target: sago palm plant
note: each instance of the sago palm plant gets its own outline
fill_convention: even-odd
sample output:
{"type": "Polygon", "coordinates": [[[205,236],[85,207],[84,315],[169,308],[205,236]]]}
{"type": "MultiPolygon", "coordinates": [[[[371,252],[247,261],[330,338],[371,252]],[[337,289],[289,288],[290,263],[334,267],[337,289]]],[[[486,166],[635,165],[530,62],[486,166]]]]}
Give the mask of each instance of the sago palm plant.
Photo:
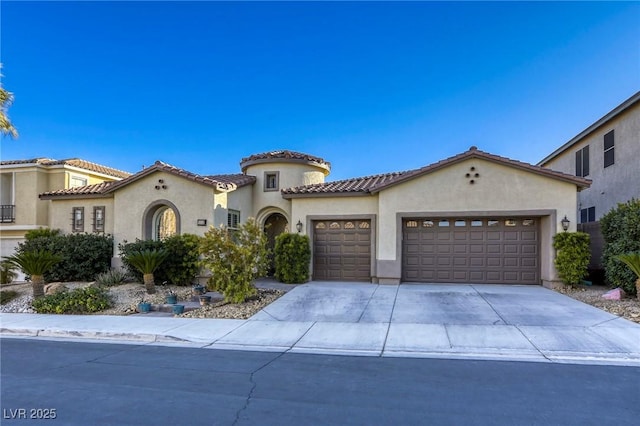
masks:
{"type": "Polygon", "coordinates": [[[615,258],[626,264],[635,274],[637,278],[635,282],[636,291],[636,295],[639,300],[640,298],[640,251],[635,253],[631,253],[621,254],[615,258]]]}
{"type": "Polygon", "coordinates": [[[140,271],[143,275],[143,279],[146,290],[148,294],[155,294],[155,289],[154,272],[168,256],[168,252],[164,250],[143,250],[135,252],[128,255],[127,258],[128,263],[140,271]]]}
{"type": "Polygon", "coordinates": [[[3,258],[8,262],[19,268],[26,274],[31,276],[33,295],[34,299],[44,296],[44,273],[46,272],[62,260],[62,257],[43,249],[38,250],[27,251],[3,258]]]}

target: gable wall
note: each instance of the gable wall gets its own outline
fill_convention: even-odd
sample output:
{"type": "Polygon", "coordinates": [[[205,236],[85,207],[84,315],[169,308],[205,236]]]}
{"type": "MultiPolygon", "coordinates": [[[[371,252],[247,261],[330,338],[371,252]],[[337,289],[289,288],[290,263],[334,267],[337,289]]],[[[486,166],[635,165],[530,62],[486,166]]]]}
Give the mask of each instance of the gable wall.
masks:
{"type": "Polygon", "coordinates": [[[114,196],[115,215],[114,220],[114,238],[116,246],[125,239],[132,241],[136,238],[143,239],[143,230],[144,212],[151,204],[160,200],[168,200],[176,206],[180,215],[181,233],[190,233],[202,235],[208,227],[197,226],[197,219],[207,219],[208,224],[215,223],[222,215],[221,211],[224,210],[224,215],[226,219],[226,198],[215,194],[212,187],[193,182],[181,177],[162,172],[155,172],[115,191],[114,196]],[[167,189],[156,190],[155,185],[166,185],[167,189]],[[165,183],[158,183],[161,178],[165,183]]]}

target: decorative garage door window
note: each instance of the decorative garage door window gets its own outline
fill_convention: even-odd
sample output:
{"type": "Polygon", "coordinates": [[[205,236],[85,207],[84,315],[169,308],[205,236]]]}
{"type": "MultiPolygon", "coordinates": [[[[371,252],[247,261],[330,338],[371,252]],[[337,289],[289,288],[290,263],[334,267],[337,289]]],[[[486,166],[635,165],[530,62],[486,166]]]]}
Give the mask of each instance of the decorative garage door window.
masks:
{"type": "Polygon", "coordinates": [[[329,220],[327,221],[316,221],[313,225],[313,280],[371,281],[371,237],[370,220],[329,220]]]}
{"type": "Polygon", "coordinates": [[[539,221],[535,218],[495,218],[485,219],[472,218],[408,218],[403,221],[402,268],[402,277],[403,281],[424,282],[530,284],[539,284],[540,276],[539,233],[539,221]]]}

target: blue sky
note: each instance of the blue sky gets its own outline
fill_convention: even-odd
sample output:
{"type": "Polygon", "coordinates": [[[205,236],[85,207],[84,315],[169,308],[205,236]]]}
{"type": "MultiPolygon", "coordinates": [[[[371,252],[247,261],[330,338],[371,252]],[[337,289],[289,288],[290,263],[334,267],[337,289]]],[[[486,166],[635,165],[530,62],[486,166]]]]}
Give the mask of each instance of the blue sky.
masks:
{"type": "Polygon", "coordinates": [[[14,2],[3,0],[0,4],[3,86],[16,95],[9,116],[21,134],[17,140],[2,138],[0,154],[3,160],[42,157],[59,159],[77,157],[134,172],[158,159],[200,174],[238,173],[240,159],[251,154],[285,148],[317,155],[332,163],[331,180],[421,167],[476,146],[486,151],[534,164],[640,89],[640,3],[409,2],[405,3],[282,2],[234,3],[208,2],[14,2]]]}

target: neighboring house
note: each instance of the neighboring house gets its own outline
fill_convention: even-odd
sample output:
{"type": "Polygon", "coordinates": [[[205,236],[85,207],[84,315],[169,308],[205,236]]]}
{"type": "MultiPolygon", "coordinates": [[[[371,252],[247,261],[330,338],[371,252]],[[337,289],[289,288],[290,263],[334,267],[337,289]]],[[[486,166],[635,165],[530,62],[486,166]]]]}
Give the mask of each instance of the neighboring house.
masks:
{"type": "Polygon", "coordinates": [[[578,193],[577,215],[580,225],[578,229],[590,234],[592,241],[592,258],[590,268],[601,269],[602,248],[604,242],[600,230],[599,219],[620,203],[626,202],[633,198],[640,199],[640,91],[632,96],[538,163],[539,166],[591,179],[591,187],[578,193]]]}
{"type": "MultiPolygon", "coordinates": [[[[576,192],[589,186],[590,180],[490,154],[473,147],[468,151],[419,169],[325,183],[331,165],[321,158],[291,151],[276,151],[249,156],[240,162],[242,174],[202,176],[159,162],[123,180],[41,193],[40,198],[49,204],[49,226],[68,232],[93,232],[92,228],[83,227],[84,215],[100,210],[104,213],[104,232],[114,234],[115,246],[125,241],[160,238],[175,233],[204,234],[210,225],[234,227],[254,216],[272,240],[280,232],[297,231],[310,236],[312,243],[311,273],[314,280],[352,280],[395,284],[401,281],[471,283],[550,284],[557,280],[552,245],[553,235],[562,231],[561,218],[568,217],[572,231],[577,223],[576,192]],[[79,213],[82,223],[74,221],[79,213]]],[[[120,265],[117,256],[113,265],[120,265]]]]}
{"type": "MultiPolygon", "coordinates": [[[[50,217],[49,204],[39,200],[39,194],[48,191],[66,189],[100,183],[116,181],[128,177],[129,173],[80,159],[55,160],[42,158],[24,160],[0,161],[0,252],[2,256],[11,255],[19,242],[24,241],[24,236],[27,231],[42,227],[46,228],[50,226],[50,217]]],[[[91,232],[91,225],[100,227],[100,218],[94,215],[88,218],[87,230],[91,232]]],[[[67,229],[73,218],[69,211],[64,228],[67,229]]]]}

